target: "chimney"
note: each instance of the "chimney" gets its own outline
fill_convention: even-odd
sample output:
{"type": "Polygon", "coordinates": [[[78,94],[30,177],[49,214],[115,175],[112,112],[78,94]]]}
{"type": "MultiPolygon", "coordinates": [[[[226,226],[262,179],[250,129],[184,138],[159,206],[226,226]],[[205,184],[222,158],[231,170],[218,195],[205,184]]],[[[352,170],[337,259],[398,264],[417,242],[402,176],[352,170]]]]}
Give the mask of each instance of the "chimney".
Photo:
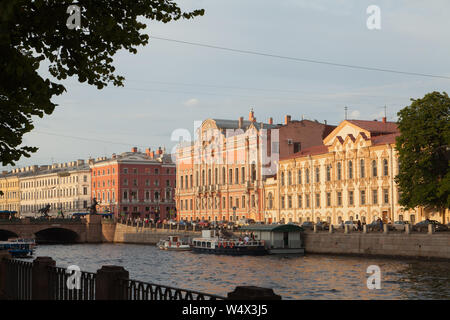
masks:
{"type": "Polygon", "coordinates": [[[285,125],[289,124],[291,121],[291,116],[290,115],[286,115],[285,118],[285,125]]]}
{"type": "Polygon", "coordinates": [[[383,117],[382,120],[383,123],[386,123],[386,117],[383,117]]]}
{"type": "Polygon", "coordinates": [[[249,121],[253,122],[256,121],[256,117],[255,119],[254,114],[253,107],[249,113],[249,121]]]}
{"type": "Polygon", "coordinates": [[[243,128],[243,117],[240,117],[239,120],[238,128],[241,129],[243,128]]]}
{"type": "Polygon", "coordinates": [[[132,150],[133,153],[136,153],[137,151],[137,147],[133,147],[132,150]]]}
{"type": "Polygon", "coordinates": [[[272,125],[273,123],[273,119],[271,116],[268,121],[269,122],[267,123],[272,125]]]}

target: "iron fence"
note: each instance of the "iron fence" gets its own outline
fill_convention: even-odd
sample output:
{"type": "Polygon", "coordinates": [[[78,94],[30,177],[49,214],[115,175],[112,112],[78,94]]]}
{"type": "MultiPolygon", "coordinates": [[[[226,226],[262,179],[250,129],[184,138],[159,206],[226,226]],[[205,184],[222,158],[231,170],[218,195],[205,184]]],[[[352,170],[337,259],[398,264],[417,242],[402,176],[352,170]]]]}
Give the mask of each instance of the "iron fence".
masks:
{"type": "Polygon", "coordinates": [[[124,295],[125,300],[225,300],[226,298],[221,296],[209,294],[201,292],[188,290],[167,286],[165,286],[128,279],[119,279],[119,286],[121,291],[124,295]]]}
{"type": "Polygon", "coordinates": [[[8,259],[5,261],[6,267],[6,274],[7,274],[5,286],[5,292],[7,296],[11,299],[16,300],[32,300],[32,269],[33,263],[19,260],[12,259],[8,259]]]}
{"type": "Polygon", "coordinates": [[[71,274],[67,272],[67,269],[59,267],[54,267],[52,266],[48,268],[49,274],[49,298],[52,300],[95,300],[95,288],[96,274],[88,272],[81,271],[79,282],[79,287],[74,287],[73,289],[69,289],[67,282],[71,274]]]}

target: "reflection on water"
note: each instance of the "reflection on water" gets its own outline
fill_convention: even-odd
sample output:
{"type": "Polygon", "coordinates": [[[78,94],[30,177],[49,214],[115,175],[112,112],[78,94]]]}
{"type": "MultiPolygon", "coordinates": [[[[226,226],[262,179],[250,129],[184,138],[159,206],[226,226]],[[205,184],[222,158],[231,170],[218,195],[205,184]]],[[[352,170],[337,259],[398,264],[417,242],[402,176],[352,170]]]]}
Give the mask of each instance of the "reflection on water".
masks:
{"type": "Polygon", "coordinates": [[[295,256],[262,256],[258,257],[220,256],[182,252],[172,252],[162,251],[153,246],[125,244],[77,244],[73,245],[40,245],[36,250],[36,256],[51,256],[59,266],[66,267],[73,264],[78,265],[82,270],[94,272],[103,265],[119,265],[128,270],[132,279],[217,294],[225,296],[238,285],[253,285],[271,288],[285,299],[450,299],[450,262],[435,262],[408,260],[394,260],[379,258],[367,258],[317,255],[295,256]],[[369,290],[366,285],[367,277],[366,270],[369,265],[378,265],[381,269],[382,277],[381,290],[369,290]]]}

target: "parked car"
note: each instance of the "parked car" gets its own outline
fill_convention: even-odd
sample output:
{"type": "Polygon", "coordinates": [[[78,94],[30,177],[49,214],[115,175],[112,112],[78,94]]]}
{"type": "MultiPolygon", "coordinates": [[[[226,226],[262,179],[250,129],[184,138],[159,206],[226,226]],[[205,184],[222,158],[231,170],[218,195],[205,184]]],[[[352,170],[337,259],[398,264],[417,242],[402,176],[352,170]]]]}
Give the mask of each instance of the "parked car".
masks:
{"type": "Polygon", "coordinates": [[[166,223],[173,226],[175,226],[179,223],[175,220],[171,219],[172,220],[168,220],[166,223]]]}
{"type": "Polygon", "coordinates": [[[317,230],[329,230],[329,228],[330,224],[327,222],[325,221],[321,221],[316,224],[317,230]]]}
{"type": "Polygon", "coordinates": [[[428,225],[431,224],[433,224],[435,228],[435,231],[447,231],[448,229],[449,228],[445,225],[435,220],[427,220],[429,219],[422,221],[414,225],[413,229],[420,232],[429,230],[428,229],[428,225]]]}
{"type": "Polygon", "coordinates": [[[239,221],[238,219],[237,225],[240,226],[246,226],[250,224],[254,224],[255,222],[255,220],[251,219],[240,219],[239,221]]]}
{"type": "Polygon", "coordinates": [[[367,230],[370,231],[380,231],[380,222],[376,220],[375,220],[369,224],[366,225],[367,230]]]}
{"type": "Polygon", "coordinates": [[[313,222],[309,221],[306,221],[302,223],[301,227],[306,230],[313,230],[313,226],[314,226],[313,222]]]}
{"type": "Polygon", "coordinates": [[[405,225],[408,224],[409,226],[409,221],[395,221],[393,224],[393,228],[396,230],[400,231],[404,231],[405,229],[405,225]]]}
{"type": "Polygon", "coordinates": [[[198,226],[204,228],[208,228],[210,225],[209,221],[203,220],[198,222],[198,226]]]}
{"type": "Polygon", "coordinates": [[[350,229],[357,231],[358,229],[358,225],[353,221],[345,221],[344,224],[349,226],[350,229]]]}

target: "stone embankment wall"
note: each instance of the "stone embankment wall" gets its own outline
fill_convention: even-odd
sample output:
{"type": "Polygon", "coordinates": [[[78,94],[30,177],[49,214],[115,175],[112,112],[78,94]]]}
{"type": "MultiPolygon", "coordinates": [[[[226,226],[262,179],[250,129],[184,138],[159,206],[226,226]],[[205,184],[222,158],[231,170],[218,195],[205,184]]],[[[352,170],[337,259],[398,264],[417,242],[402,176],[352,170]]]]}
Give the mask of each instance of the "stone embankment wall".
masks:
{"type": "Polygon", "coordinates": [[[159,229],[149,228],[145,228],[133,226],[129,226],[122,224],[118,223],[115,227],[114,233],[113,242],[118,243],[125,243],[148,244],[154,244],[158,243],[160,239],[164,238],[170,235],[177,235],[181,237],[197,237],[201,236],[201,232],[196,232],[180,230],[159,229]]]}
{"type": "Polygon", "coordinates": [[[403,232],[381,233],[373,233],[351,232],[352,233],[305,232],[303,240],[305,247],[305,253],[364,255],[373,255],[399,257],[426,258],[450,259],[450,232],[439,232],[431,234],[425,233],[413,233],[407,234],[403,232]]]}

